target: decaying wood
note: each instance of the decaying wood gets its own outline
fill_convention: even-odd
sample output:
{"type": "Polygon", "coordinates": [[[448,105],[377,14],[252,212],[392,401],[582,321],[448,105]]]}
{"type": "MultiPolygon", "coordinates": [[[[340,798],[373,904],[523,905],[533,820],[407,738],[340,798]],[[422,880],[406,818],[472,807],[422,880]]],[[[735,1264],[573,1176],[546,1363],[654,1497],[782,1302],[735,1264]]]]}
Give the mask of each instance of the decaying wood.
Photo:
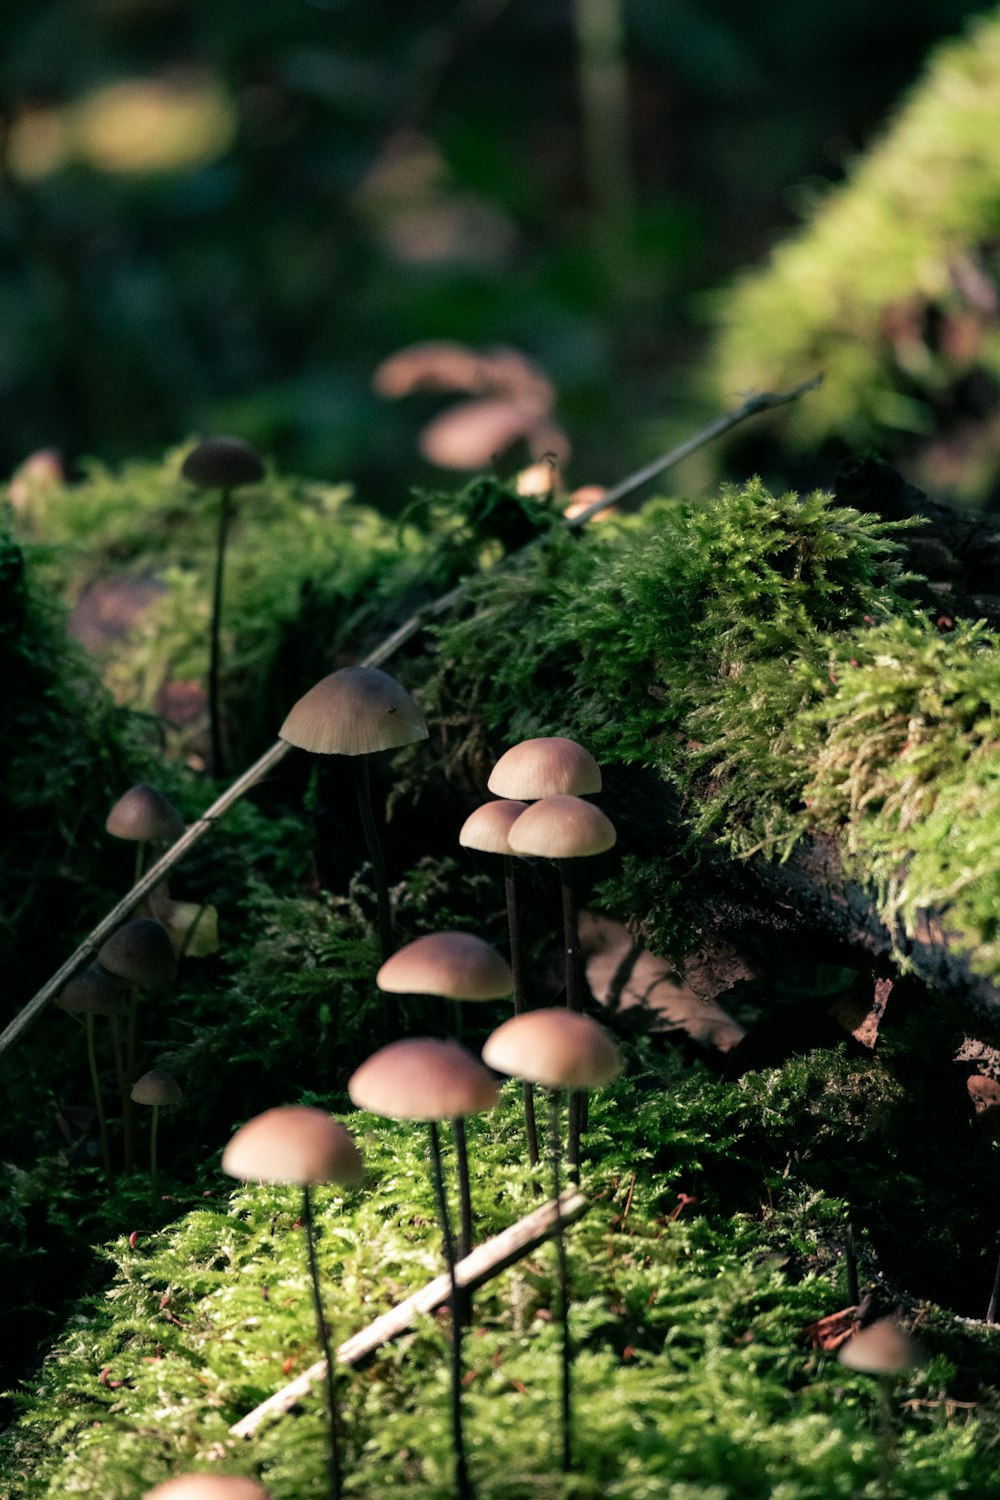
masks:
{"type": "MultiPolygon", "coordinates": [[[[260,782],[282,761],[292,747],[279,739],[250,767],[177,840],[87,936],[55,974],[13,1018],[0,1035],[0,1056],[24,1034],[58,992],[92,959],[105,939],[128,917],[169,872],[251,788],[260,782]]],[[[821,375],[786,393],[758,393],[747,398],[741,406],[723,414],[697,434],[612,488],[599,502],[565,523],[568,529],[578,530],[600,511],[632,494],[651,480],[749,417],[801,398],[820,383],[821,375]]],[[[465,597],[471,580],[465,580],[413,614],[358,664],[364,666],[381,666],[431,621],[448,612],[465,597]]],[[[506,558],[495,566],[503,568],[506,558]]]]}
{"type": "MultiPolygon", "coordinates": [[[[556,1228],[556,1204],[553,1199],[457,1261],[454,1273],[459,1287],[474,1290],[508,1268],[554,1235],[556,1228]]],[[[418,1316],[432,1312],[447,1302],[450,1294],[449,1275],[441,1274],[339,1345],[336,1352],[337,1364],[352,1366],[410,1328],[418,1316]]],[[[326,1361],[321,1359],[230,1428],[232,1435],[249,1439],[268,1418],[277,1418],[293,1409],[326,1374],[326,1361]]],[[[562,1225],[572,1224],[588,1210],[589,1202],[576,1190],[566,1190],[559,1200],[562,1225]]]]}

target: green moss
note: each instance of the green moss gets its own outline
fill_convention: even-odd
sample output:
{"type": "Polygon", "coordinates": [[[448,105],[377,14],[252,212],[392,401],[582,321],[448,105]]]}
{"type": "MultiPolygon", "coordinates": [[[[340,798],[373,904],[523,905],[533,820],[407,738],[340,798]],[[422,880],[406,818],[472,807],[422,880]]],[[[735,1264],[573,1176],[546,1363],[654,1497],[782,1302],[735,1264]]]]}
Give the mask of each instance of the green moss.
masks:
{"type": "MultiPolygon", "coordinates": [[[[944,321],[978,319],[975,295],[962,290],[977,277],[989,286],[992,247],[1000,224],[1000,167],[993,144],[1000,125],[1000,21],[995,12],[975,21],[966,37],[943,44],[881,139],[854,164],[847,181],[810,205],[806,225],[774,250],[766,266],[743,275],[718,303],[718,334],[711,367],[713,390],[787,389],[823,370],[823,387],[785,411],[783,429],[797,446],[809,447],[834,433],[853,445],[932,430],[934,402],[945,387],[972,367],[1000,372],[1000,345],[986,321],[973,340],[933,339],[921,321],[929,303],[944,321]],[[969,265],[980,247],[986,247],[986,266],[969,265]]],[[[986,492],[996,473],[996,461],[984,453],[980,462],[968,464],[958,482],[970,496],[986,492]]]]}

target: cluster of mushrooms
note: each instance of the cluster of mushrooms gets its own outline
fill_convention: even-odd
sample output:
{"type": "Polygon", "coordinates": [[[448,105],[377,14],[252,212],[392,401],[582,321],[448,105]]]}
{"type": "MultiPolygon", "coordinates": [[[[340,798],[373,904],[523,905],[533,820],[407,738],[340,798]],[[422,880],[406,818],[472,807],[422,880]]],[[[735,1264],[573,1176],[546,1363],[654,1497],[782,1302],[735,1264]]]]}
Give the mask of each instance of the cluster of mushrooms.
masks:
{"type": "MultiPolygon", "coordinates": [[[[347,1084],[353,1105],[386,1118],[427,1123],[434,1190],[450,1289],[451,1336],[451,1413],[456,1497],[471,1500],[474,1494],[463,1430],[463,1330],[470,1318],[470,1295],[462,1280],[462,1262],[472,1248],[475,1227],[464,1120],[493,1106],[499,1097],[497,1074],[517,1078],[522,1083],[527,1157],[533,1167],[541,1159],[534,1089],[546,1090],[561,1339],[560,1460],[564,1473],[573,1468],[572,1368],[566,1247],[561,1217],[563,1164],[562,1095],[569,1099],[564,1162],[572,1180],[578,1176],[588,1090],[605,1086],[621,1072],[622,1059],[612,1036],[584,1011],[574,867],[576,860],[603,853],[615,844],[614,826],[588,798],[601,790],[601,771],[587,750],[569,739],[552,737],[524,741],[501,756],[487,782],[495,797],[468,817],[459,836],[463,847],[503,857],[510,963],[483,939],[468,933],[437,931],[396,949],[392,905],[371,797],[370,770],[373,755],[427,738],[427,727],[416,703],[399,683],[376,667],[343,668],[322,680],[293,707],[280,731],[282,739],[311,753],[346,755],[354,759],[358,801],[377,893],[377,930],[382,960],[375,981],[382,994],[433,997],[460,1005],[513,997],[513,1014],[490,1035],[479,1059],[456,1040],[419,1036],[390,1040],[359,1066],[347,1084]],[[553,861],[561,890],[565,1005],[531,1009],[527,1005],[520,917],[519,861],[526,856],[553,861]],[[453,1230],[441,1145],[442,1128],[449,1122],[455,1146],[459,1223],[453,1230]]],[[[330,1442],[329,1488],[332,1500],[340,1500],[344,1484],[336,1360],[328,1339],[316,1253],[312,1189],[321,1184],[357,1185],[365,1176],[361,1152],[346,1127],[319,1108],[287,1106],[267,1110],[240,1128],[223,1151],[222,1170],[245,1182],[298,1184],[317,1332],[325,1360],[330,1442]]],[[[155,1069],[138,1077],[140,997],[145,987],[165,984],[176,971],[177,951],[165,923],[152,914],[127,923],[100,949],[97,965],[66,986],[60,1004],[86,1017],[88,1052],[106,1169],[113,1167],[95,1055],[94,1015],[109,1016],[123,1111],[126,1166],[136,1154],[132,1102],[152,1105],[151,1172],[155,1186],[157,1110],[179,1099],[177,1084],[155,1069]]],[[[108,820],[109,832],[136,841],[138,874],[148,845],[179,836],[179,816],[160,794],[143,785],[126,794],[108,820]]],[[[200,1474],[177,1478],[151,1492],[150,1500],[266,1500],[266,1491],[248,1479],[200,1474]]],[[[885,1375],[884,1385],[917,1356],[894,1326],[856,1336],[844,1361],[885,1375]]]]}

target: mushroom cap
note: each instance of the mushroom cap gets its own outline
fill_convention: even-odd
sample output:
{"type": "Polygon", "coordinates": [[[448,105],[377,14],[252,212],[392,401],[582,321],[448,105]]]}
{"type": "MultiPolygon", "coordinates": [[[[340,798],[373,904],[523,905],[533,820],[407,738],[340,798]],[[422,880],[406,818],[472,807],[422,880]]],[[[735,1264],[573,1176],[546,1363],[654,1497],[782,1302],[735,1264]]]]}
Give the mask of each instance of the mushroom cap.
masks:
{"type": "Polygon", "coordinates": [[[138,918],[127,923],[106,940],[97,955],[100,965],[111,974],[131,983],[143,985],[152,985],[165,983],[173,979],[177,972],[177,959],[168,934],[163,924],[151,918],[138,918]]]}
{"type": "Polygon", "coordinates": [[[573,795],[553,795],[534,803],[511,825],[509,839],[513,853],[520,855],[533,855],[553,859],[569,859],[596,855],[609,849],[616,843],[616,832],[610,820],[593,804],[573,795]]]}
{"type": "Polygon", "coordinates": [[[587,750],[573,740],[558,736],[528,739],[510,748],[498,760],[489,777],[487,788],[499,797],[519,798],[531,801],[559,794],[588,795],[601,791],[602,779],[600,768],[587,750]]]}
{"type": "Polygon", "coordinates": [[[499,1096],[498,1086],[490,1073],[471,1053],[454,1041],[420,1037],[395,1041],[372,1055],[357,1069],[348,1082],[349,1097],[356,1106],[390,1118],[431,1121],[468,1115],[492,1108],[499,1096]]]}
{"type": "Polygon", "coordinates": [[[270,1500],[269,1492],[258,1482],[244,1476],[204,1473],[195,1473],[176,1477],[161,1484],[146,1493],[142,1500],[270,1500]]]}
{"type": "Polygon", "coordinates": [[[511,825],[527,807],[527,802],[510,799],[503,799],[485,803],[474,811],[465,821],[459,835],[459,844],[464,847],[494,854],[512,855],[508,836],[511,825]]]}
{"type": "Polygon", "coordinates": [[[364,1171],[361,1153],[347,1129],[325,1111],[307,1106],[285,1106],[270,1109],[253,1118],[238,1130],[224,1150],[221,1163],[224,1171],[235,1178],[273,1183],[354,1183],[361,1179],[364,1171]]]}
{"type": "Polygon", "coordinates": [[[107,973],[94,965],[69,980],[57,997],[56,1004],[69,1013],[114,1016],[123,1014],[127,1008],[119,987],[107,973]]]}
{"type": "Polygon", "coordinates": [[[552,1088],[574,1089],[600,1087],[617,1077],[623,1067],[622,1055],[612,1036],[599,1024],[588,1016],[562,1008],[547,1008],[525,1012],[511,1018],[494,1031],[483,1048],[483,1060],[495,1070],[552,1088]]]}
{"type": "Polygon", "coordinates": [[[172,1106],[180,1103],[183,1097],[179,1086],[171,1076],[162,1070],[154,1068],[143,1075],[137,1080],[131,1091],[132,1100],[143,1105],[154,1106],[172,1106]]]}
{"type": "Polygon", "coordinates": [[[924,1362],[924,1355],[919,1343],[903,1331],[895,1317],[889,1316],[878,1320],[852,1337],[840,1347],[838,1356],[839,1362],[851,1369],[877,1375],[895,1374],[918,1366],[924,1362]]]}
{"type": "Polygon", "coordinates": [[[201,488],[230,489],[259,482],[265,473],[263,462],[256,450],[239,438],[228,436],[210,437],[196,446],[184,459],[181,470],[182,476],[201,488]]]}
{"type": "Polygon", "coordinates": [[[148,783],[139,783],[128,790],[116,803],[109,814],[105,825],[107,832],[118,838],[131,841],[176,840],[184,832],[185,824],[179,812],[165,796],[148,783]]]}
{"type": "Polygon", "coordinates": [[[382,965],[375,978],[379,988],[390,993],[439,995],[457,1000],[486,1001],[507,997],[513,990],[513,976],[507,963],[493,947],[473,934],[458,932],[441,932],[422,936],[395,953],[382,965]]]}
{"type": "Polygon", "coordinates": [[[428,738],[428,728],[418,705],[402,685],[388,674],[372,667],[350,666],[330,674],[308,691],[292,708],[279,731],[280,738],[297,747],[319,754],[363,755],[398,747],[428,738]]]}

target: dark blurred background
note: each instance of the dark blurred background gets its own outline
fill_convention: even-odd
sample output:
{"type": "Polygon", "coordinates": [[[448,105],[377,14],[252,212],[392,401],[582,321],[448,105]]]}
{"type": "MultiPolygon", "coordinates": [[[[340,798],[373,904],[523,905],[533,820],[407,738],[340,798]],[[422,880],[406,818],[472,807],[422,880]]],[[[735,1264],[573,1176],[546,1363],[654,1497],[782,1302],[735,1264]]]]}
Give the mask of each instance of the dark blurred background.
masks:
{"type": "Polygon", "coordinates": [[[416,431],[443,403],[439,394],[386,402],[371,390],[374,368],[398,347],[428,338],[517,347],[555,381],[558,419],[574,440],[573,482],[610,482],[656,451],[669,424],[697,426],[708,410],[694,377],[705,339],[707,294],[761,255],[796,218],[803,190],[838,178],[919,71],[928,48],[986,7],[963,0],[779,0],[750,7],[740,0],[302,0],[8,0],[0,10],[2,65],[0,184],[0,469],[7,474],[33,448],[58,448],[68,460],[154,455],[193,432],[236,431],[296,471],[356,482],[361,497],[396,510],[410,482],[431,472],[417,457],[416,431]]]}

